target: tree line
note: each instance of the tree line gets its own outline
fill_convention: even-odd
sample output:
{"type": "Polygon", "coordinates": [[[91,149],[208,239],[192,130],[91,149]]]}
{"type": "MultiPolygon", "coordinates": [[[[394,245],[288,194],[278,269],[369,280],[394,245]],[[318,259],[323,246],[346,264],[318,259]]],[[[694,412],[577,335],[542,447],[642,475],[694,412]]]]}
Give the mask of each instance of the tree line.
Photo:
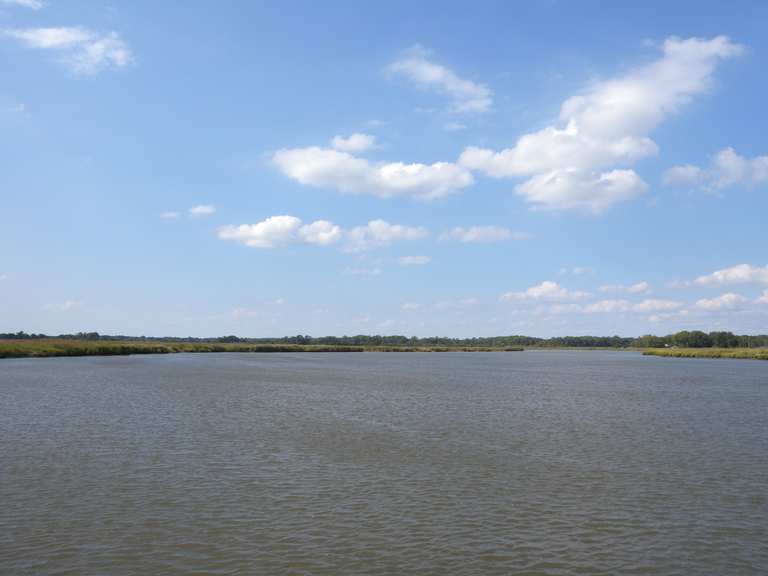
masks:
{"type": "Polygon", "coordinates": [[[42,339],[49,338],[100,341],[132,341],[210,343],[288,344],[366,346],[389,346],[492,347],[497,348],[525,346],[530,347],[553,348],[571,347],[576,348],[662,348],[669,347],[692,348],[749,348],[768,347],[768,335],[738,335],[724,331],[711,332],[695,331],[682,331],[664,336],[644,335],[636,338],[615,336],[568,336],[548,338],[541,338],[519,335],[473,338],[426,337],[421,338],[398,335],[366,335],[313,337],[306,334],[279,338],[244,338],[232,335],[208,338],[184,337],[161,337],[110,335],[103,335],[96,332],[83,332],[53,336],[42,334],[29,334],[23,331],[14,333],[0,333],[0,339],[42,339]]]}

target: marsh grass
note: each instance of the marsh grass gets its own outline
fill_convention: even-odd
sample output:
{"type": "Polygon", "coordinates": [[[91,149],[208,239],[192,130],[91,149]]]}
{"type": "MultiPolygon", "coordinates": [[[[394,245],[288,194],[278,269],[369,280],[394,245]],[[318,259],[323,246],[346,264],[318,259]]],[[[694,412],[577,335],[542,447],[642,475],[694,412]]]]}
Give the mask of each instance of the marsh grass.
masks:
{"type": "Polygon", "coordinates": [[[34,339],[0,340],[0,358],[49,357],[129,355],[135,354],[204,353],[229,352],[240,353],[313,352],[450,352],[462,351],[477,352],[523,351],[523,348],[456,347],[404,346],[370,346],[278,344],[164,342],[160,341],[145,342],[137,341],[96,341],[72,339],[50,338],[52,339],[34,339]]]}
{"type": "Polygon", "coordinates": [[[662,349],[647,349],[643,351],[643,355],[650,355],[668,357],[699,358],[718,358],[749,359],[768,360],[768,348],[664,348],[662,349]]]}

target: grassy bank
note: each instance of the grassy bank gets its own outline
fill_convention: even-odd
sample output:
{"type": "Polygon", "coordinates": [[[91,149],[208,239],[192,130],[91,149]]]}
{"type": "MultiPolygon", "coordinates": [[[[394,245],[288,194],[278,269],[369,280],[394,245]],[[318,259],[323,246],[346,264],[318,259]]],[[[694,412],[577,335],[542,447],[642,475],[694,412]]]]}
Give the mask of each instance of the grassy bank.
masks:
{"type": "Polygon", "coordinates": [[[664,348],[662,349],[647,349],[643,351],[643,355],[649,355],[669,357],[700,358],[720,358],[749,359],[768,360],[768,348],[664,348]]]}
{"type": "Polygon", "coordinates": [[[230,352],[245,353],[306,352],[446,352],[459,351],[520,351],[524,348],[453,347],[405,346],[387,346],[373,347],[334,345],[266,344],[231,343],[195,343],[154,341],[150,342],[132,341],[96,341],[52,338],[42,339],[0,340],[0,358],[87,356],[100,356],[142,354],[197,353],[230,352]]]}
{"type": "Polygon", "coordinates": [[[96,341],[61,339],[37,339],[33,340],[10,340],[0,341],[0,358],[71,356],[105,356],[112,355],[188,353],[234,352],[353,352],[363,351],[362,347],[344,346],[300,345],[269,345],[230,343],[199,343],[120,341],[96,341]]]}

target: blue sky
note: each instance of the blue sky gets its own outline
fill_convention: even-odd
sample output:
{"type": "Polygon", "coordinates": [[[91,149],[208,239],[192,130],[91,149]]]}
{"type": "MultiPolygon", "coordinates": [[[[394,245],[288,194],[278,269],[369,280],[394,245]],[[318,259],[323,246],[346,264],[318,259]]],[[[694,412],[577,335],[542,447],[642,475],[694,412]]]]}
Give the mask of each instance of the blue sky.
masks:
{"type": "Polygon", "coordinates": [[[768,4],[763,2],[521,3],[397,2],[164,2],[105,3],[46,0],[0,0],[0,331],[67,332],[84,330],[123,334],[280,336],[371,333],[460,336],[667,333],[683,329],[768,333],[768,150],[764,104],[768,99],[768,4]]]}

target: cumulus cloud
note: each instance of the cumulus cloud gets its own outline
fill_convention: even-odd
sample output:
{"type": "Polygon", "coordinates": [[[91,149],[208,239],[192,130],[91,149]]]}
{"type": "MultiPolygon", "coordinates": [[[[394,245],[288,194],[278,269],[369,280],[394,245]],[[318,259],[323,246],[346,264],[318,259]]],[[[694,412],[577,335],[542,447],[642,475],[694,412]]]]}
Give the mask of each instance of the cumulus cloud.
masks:
{"type": "Polygon", "coordinates": [[[427,229],[423,227],[415,227],[393,224],[381,219],[376,219],[363,226],[358,226],[351,229],[346,233],[346,242],[345,251],[354,252],[361,252],[369,249],[388,246],[394,241],[413,240],[422,239],[428,235],[427,229]]]}
{"type": "Polygon", "coordinates": [[[633,198],[646,192],[647,186],[633,170],[615,170],[603,173],[586,173],[571,169],[551,171],[534,176],[516,187],[516,192],[533,205],[534,210],[583,210],[598,214],[603,212],[612,204],[633,198]]]}
{"type": "Polygon", "coordinates": [[[237,226],[225,226],[218,229],[218,237],[227,240],[233,240],[254,248],[273,248],[296,244],[327,246],[340,240],[342,236],[342,231],[340,227],[326,220],[318,220],[306,225],[297,217],[285,215],[271,217],[255,224],[245,224],[237,226]]]}
{"type": "Polygon", "coordinates": [[[342,272],[346,275],[357,276],[378,276],[382,274],[382,270],[377,267],[373,268],[347,268],[342,272]]]}
{"type": "Polygon", "coordinates": [[[627,300],[600,300],[584,307],[583,312],[588,314],[603,313],[613,313],[626,312],[632,310],[632,306],[627,300]]]}
{"type": "Polygon", "coordinates": [[[513,302],[518,301],[540,301],[563,302],[581,300],[588,298],[591,296],[588,292],[574,291],[569,291],[555,282],[551,281],[545,281],[522,292],[505,292],[500,298],[501,301],[513,302]]]}
{"type": "Polygon", "coordinates": [[[375,248],[385,247],[397,241],[421,239],[428,235],[427,229],[422,227],[413,227],[390,223],[380,219],[370,221],[365,225],[345,230],[332,222],[325,220],[318,220],[305,224],[300,218],[289,215],[273,216],[254,224],[230,225],[219,228],[217,234],[220,239],[235,241],[254,248],[274,248],[292,245],[304,245],[327,246],[343,242],[343,250],[347,252],[362,252],[375,248]]]}
{"type": "Polygon", "coordinates": [[[594,269],[590,267],[584,266],[577,266],[570,268],[564,267],[559,270],[559,275],[566,275],[571,274],[577,276],[594,273],[594,269]]]}
{"type": "Polygon", "coordinates": [[[661,312],[677,310],[684,305],[682,302],[667,300],[651,299],[647,299],[635,304],[623,299],[608,299],[598,301],[584,306],[581,311],[588,314],[605,313],[614,313],[633,312],[638,313],[661,312]]]}
{"type": "Polygon", "coordinates": [[[700,299],[696,301],[695,306],[698,308],[711,311],[715,310],[732,309],[744,304],[749,300],[741,295],[734,293],[726,293],[717,297],[709,299],[700,299]]]}
{"type": "Polygon", "coordinates": [[[331,147],[336,150],[343,152],[354,153],[362,152],[373,149],[377,147],[375,136],[363,133],[355,133],[346,138],[339,135],[335,136],[331,141],[331,147]]]}
{"type": "Polygon", "coordinates": [[[131,50],[116,32],[99,33],[80,27],[50,27],[44,28],[10,29],[2,30],[2,35],[18,40],[28,48],[55,51],[61,54],[61,61],[74,72],[78,74],[94,74],[109,68],[123,68],[134,62],[131,50]]]}
{"type": "Polygon", "coordinates": [[[702,176],[702,171],[700,167],[693,165],[677,165],[665,171],[663,178],[663,183],[668,186],[681,185],[691,185],[698,184],[702,176]]]}
{"type": "Polygon", "coordinates": [[[630,285],[616,284],[612,284],[600,286],[599,290],[603,292],[626,293],[635,294],[651,293],[651,285],[647,282],[643,281],[630,285]]]}
{"type": "Polygon", "coordinates": [[[386,70],[388,74],[405,78],[423,89],[432,91],[450,98],[451,102],[450,111],[457,113],[483,113],[491,111],[493,104],[493,92],[486,86],[460,77],[453,70],[430,59],[432,54],[421,46],[417,45],[404,52],[399,59],[387,66],[386,70]]]}
{"type": "Polygon", "coordinates": [[[676,112],[695,96],[707,91],[712,81],[712,74],[719,61],[739,55],[744,48],[722,36],[707,40],[695,38],[684,39],[670,38],[663,43],[662,57],[616,78],[598,82],[565,101],[561,107],[558,123],[520,137],[514,146],[499,152],[475,147],[466,148],[460,158],[460,165],[496,178],[529,178],[516,187],[516,192],[536,208],[550,210],[578,209],[600,214],[614,203],[633,198],[645,192],[648,187],[633,170],[624,167],[640,159],[657,153],[658,147],[648,136],[665,118],[676,112]]]}
{"type": "Polygon", "coordinates": [[[181,214],[180,212],[176,211],[165,211],[160,214],[160,218],[166,220],[174,220],[180,218],[181,214]]]}
{"type": "Polygon", "coordinates": [[[725,148],[713,156],[708,167],[703,169],[697,166],[691,165],[674,166],[665,172],[663,180],[667,186],[682,185],[699,188],[705,191],[716,192],[736,186],[743,186],[749,188],[761,185],[768,184],[768,155],[751,158],[747,158],[740,155],[732,148],[725,148]]]}
{"type": "Polygon", "coordinates": [[[399,264],[405,266],[423,265],[427,264],[431,262],[431,258],[427,256],[403,256],[398,259],[399,264]]]}
{"type": "Polygon", "coordinates": [[[633,305],[632,309],[636,312],[662,312],[676,310],[685,305],[681,302],[669,300],[657,299],[647,299],[637,304],[633,305]]]}
{"type": "Polygon", "coordinates": [[[213,205],[196,205],[188,210],[190,217],[194,218],[198,218],[208,216],[213,214],[217,211],[213,205]]]}
{"type": "Polygon", "coordinates": [[[31,9],[37,11],[44,7],[45,3],[40,0],[2,0],[2,3],[8,5],[14,5],[31,9]]]}
{"type": "Polygon", "coordinates": [[[368,194],[384,198],[399,196],[410,196],[425,200],[430,200],[446,196],[472,184],[474,179],[468,170],[452,163],[440,162],[431,164],[411,163],[373,163],[340,150],[316,147],[277,150],[272,156],[272,161],[283,174],[304,185],[335,189],[342,193],[357,194],[368,194]]]}
{"type": "Polygon", "coordinates": [[[694,283],[701,286],[739,284],[764,284],[768,285],[768,266],[762,267],[754,266],[747,264],[740,264],[724,269],[718,270],[708,275],[701,276],[696,279],[694,283]]]}
{"type": "Polygon", "coordinates": [[[756,303],[760,304],[764,304],[768,305],[768,290],[764,290],[761,296],[760,296],[756,299],[756,303]]]}
{"type": "Polygon", "coordinates": [[[655,323],[661,323],[665,322],[676,321],[689,316],[689,312],[686,308],[678,311],[669,313],[665,313],[653,314],[648,317],[648,321],[655,323]]]}
{"type": "Polygon", "coordinates": [[[514,232],[507,228],[499,226],[471,226],[469,227],[455,227],[441,235],[441,240],[451,240],[466,243],[492,243],[511,239],[518,240],[528,239],[530,235],[519,232],[514,232]]]}

